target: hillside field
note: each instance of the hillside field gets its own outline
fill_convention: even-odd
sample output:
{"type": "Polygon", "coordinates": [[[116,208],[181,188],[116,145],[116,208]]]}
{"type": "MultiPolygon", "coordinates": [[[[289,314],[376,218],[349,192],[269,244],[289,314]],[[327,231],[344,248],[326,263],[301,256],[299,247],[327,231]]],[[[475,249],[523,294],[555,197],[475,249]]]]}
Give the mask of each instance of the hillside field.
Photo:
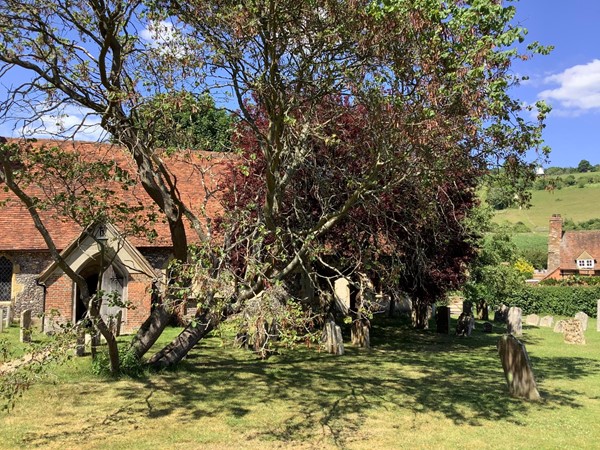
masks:
{"type": "Polygon", "coordinates": [[[562,188],[551,192],[538,190],[532,191],[531,205],[530,209],[522,209],[512,208],[499,211],[495,214],[494,221],[500,224],[505,223],[514,224],[518,222],[522,222],[535,233],[548,233],[548,221],[552,214],[561,214],[563,218],[568,218],[578,222],[600,217],[600,184],[589,184],[582,188],[575,186],[562,188]]]}

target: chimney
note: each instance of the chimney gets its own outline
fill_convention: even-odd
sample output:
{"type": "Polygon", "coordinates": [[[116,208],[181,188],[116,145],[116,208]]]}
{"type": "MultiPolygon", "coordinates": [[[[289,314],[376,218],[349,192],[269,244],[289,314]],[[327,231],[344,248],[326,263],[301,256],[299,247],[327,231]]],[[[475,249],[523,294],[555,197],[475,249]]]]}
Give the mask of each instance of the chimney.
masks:
{"type": "Polygon", "coordinates": [[[560,249],[563,232],[562,231],[562,219],[560,214],[553,214],[549,222],[548,251],[548,271],[551,272],[560,266],[560,249]]]}

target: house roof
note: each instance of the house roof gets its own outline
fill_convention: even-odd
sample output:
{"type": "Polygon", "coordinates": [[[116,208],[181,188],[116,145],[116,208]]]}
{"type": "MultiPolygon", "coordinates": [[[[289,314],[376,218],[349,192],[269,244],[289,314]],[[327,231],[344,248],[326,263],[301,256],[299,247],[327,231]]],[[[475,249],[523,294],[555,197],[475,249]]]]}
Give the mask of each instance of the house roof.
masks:
{"type": "MultiPolygon", "coordinates": [[[[160,155],[173,175],[182,200],[192,211],[205,211],[208,217],[215,218],[222,209],[216,196],[207,200],[206,191],[212,190],[228,176],[230,155],[225,153],[199,152],[177,154],[171,157],[160,155]]],[[[12,193],[0,189],[0,251],[17,250],[46,250],[47,246],[36,228],[27,210],[12,193]]],[[[169,224],[162,220],[162,215],[139,183],[125,190],[116,182],[110,187],[114,192],[115,203],[122,202],[130,206],[143,206],[158,213],[158,221],[151,226],[158,236],[152,240],[142,234],[128,237],[131,244],[137,247],[171,247],[169,224]]],[[[39,140],[34,145],[58,146],[62,149],[80,153],[83,159],[93,161],[115,161],[121,169],[127,170],[132,175],[136,174],[135,166],[131,158],[124,149],[115,145],[84,142],[67,142],[48,140],[39,140]]],[[[82,228],[71,220],[54,217],[50,211],[43,211],[41,215],[58,249],[65,249],[81,234],[82,228]]],[[[50,187],[47,182],[45,186],[28,186],[25,190],[30,195],[43,198],[46,189],[50,187]]],[[[190,223],[185,223],[190,237],[194,236],[190,223]]]]}
{"type": "Polygon", "coordinates": [[[593,230],[589,231],[565,231],[562,237],[560,249],[560,268],[577,270],[577,259],[584,253],[589,253],[589,259],[595,259],[600,257],[600,230],[593,230]]]}

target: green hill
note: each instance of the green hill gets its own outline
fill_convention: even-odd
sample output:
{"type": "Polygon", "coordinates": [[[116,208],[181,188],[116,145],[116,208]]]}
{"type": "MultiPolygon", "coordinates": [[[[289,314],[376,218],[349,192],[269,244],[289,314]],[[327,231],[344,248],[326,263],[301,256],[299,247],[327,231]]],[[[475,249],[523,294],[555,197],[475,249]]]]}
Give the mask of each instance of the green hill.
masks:
{"type": "Polygon", "coordinates": [[[587,184],[581,188],[576,186],[566,187],[552,191],[532,191],[531,207],[527,209],[512,208],[498,211],[493,218],[496,223],[507,223],[514,224],[522,222],[535,233],[543,233],[548,231],[548,221],[552,214],[561,214],[563,218],[569,218],[576,222],[580,222],[600,217],[600,184],[587,184]]]}

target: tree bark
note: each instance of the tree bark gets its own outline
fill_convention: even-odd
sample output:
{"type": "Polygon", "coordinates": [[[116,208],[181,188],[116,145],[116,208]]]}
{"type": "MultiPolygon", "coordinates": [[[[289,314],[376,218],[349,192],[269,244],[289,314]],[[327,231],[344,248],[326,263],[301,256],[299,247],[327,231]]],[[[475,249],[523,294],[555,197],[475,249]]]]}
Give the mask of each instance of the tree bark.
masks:
{"type": "Polygon", "coordinates": [[[219,324],[219,317],[212,313],[208,312],[195,317],[194,321],[189,325],[170,343],[157,353],[148,361],[148,365],[153,368],[158,370],[173,366],[180,362],[195,345],[219,324]]]}
{"type": "Polygon", "coordinates": [[[134,352],[137,358],[140,359],[147,353],[161,335],[165,328],[170,322],[172,317],[172,313],[168,311],[164,305],[158,305],[151,313],[142,325],[134,337],[131,343],[131,348],[134,352]]]}

